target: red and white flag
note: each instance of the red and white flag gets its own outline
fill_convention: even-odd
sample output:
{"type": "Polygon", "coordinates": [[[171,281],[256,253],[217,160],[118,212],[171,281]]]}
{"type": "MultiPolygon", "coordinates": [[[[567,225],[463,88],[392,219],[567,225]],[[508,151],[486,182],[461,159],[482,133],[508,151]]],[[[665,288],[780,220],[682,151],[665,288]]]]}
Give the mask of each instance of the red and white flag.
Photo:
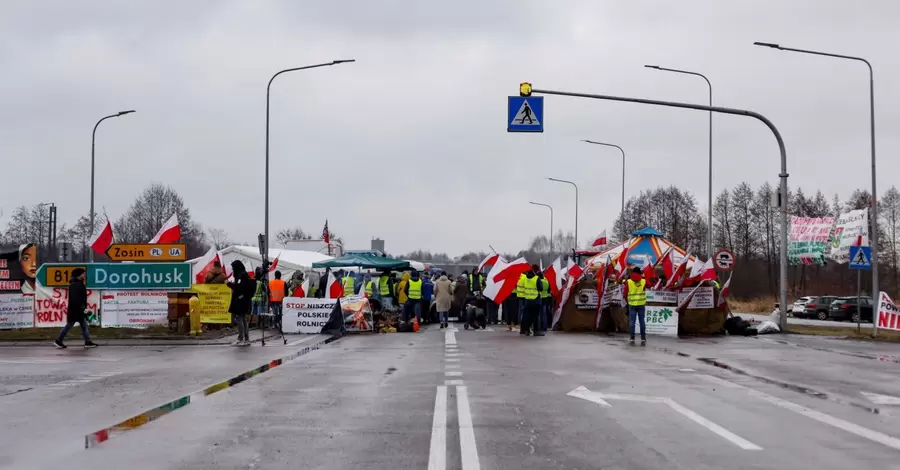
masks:
{"type": "Polygon", "coordinates": [[[730,289],[730,284],[733,274],[732,274],[722,287],[719,293],[719,299],[718,297],[717,307],[722,305],[726,303],[726,299],[729,293],[730,289]]]}
{"type": "Polygon", "coordinates": [[[629,250],[631,243],[630,239],[625,243],[623,251],[620,254],[616,261],[616,267],[617,265],[616,271],[620,273],[626,270],[628,265],[627,258],[629,250]]]}
{"type": "Polygon", "coordinates": [[[326,286],[326,298],[340,298],[344,296],[344,289],[341,282],[336,278],[333,272],[329,271],[326,286]]]}
{"type": "Polygon", "coordinates": [[[502,259],[499,254],[493,254],[486,257],[479,265],[476,272],[482,272],[483,274],[485,268],[489,266],[493,266],[498,260],[502,259]]]}
{"type": "Polygon", "coordinates": [[[685,256],[682,261],[675,267],[674,271],[666,283],[665,288],[674,288],[678,282],[685,273],[687,265],[690,260],[690,252],[686,252],[685,256]]]}
{"type": "Polygon", "coordinates": [[[662,265],[665,278],[668,279],[673,275],[675,268],[673,258],[673,250],[671,248],[667,251],[667,255],[663,257],[662,261],[662,265]]]}
{"type": "Polygon", "coordinates": [[[279,262],[279,258],[281,253],[279,251],[279,253],[274,259],[271,264],[269,268],[269,273],[274,272],[277,268],[279,262]]]}
{"type": "Polygon", "coordinates": [[[218,257],[215,247],[211,247],[204,255],[200,257],[196,263],[194,263],[193,268],[194,277],[197,284],[201,284],[204,283],[206,274],[213,268],[214,262],[218,257]]]}
{"type": "Polygon", "coordinates": [[[594,247],[605,245],[607,244],[607,232],[605,229],[602,231],[596,236],[594,241],[593,241],[591,246],[594,247]]]}
{"type": "Polygon", "coordinates": [[[688,281],[694,281],[699,280],[700,276],[703,272],[704,263],[700,262],[699,257],[692,265],[691,270],[687,277],[688,281]]]}
{"type": "Polygon", "coordinates": [[[714,281],[718,278],[712,258],[710,258],[704,263],[699,279],[704,280],[714,281]]]}
{"type": "Polygon", "coordinates": [[[330,233],[327,218],[323,229],[322,236],[323,241],[327,244],[330,244],[330,233]]]}
{"type": "Polygon", "coordinates": [[[110,221],[107,219],[106,223],[103,229],[94,236],[90,241],[90,245],[93,250],[99,254],[104,255],[113,242],[113,233],[110,221]]]}
{"type": "Polygon", "coordinates": [[[181,238],[181,231],[177,216],[177,212],[168,219],[153,238],[148,242],[151,244],[158,244],[177,243],[181,238]]]}
{"type": "Polygon", "coordinates": [[[582,276],[584,272],[584,268],[575,263],[573,259],[569,257],[567,264],[567,274],[568,284],[572,285],[578,281],[582,276]]]}
{"type": "Polygon", "coordinates": [[[296,287],[291,296],[296,297],[306,297],[309,291],[310,281],[308,277],[304,279],[302,284],[296,287]]]}
{"type": "Polygon", "coordinates": [[[531,268],[526,259],[521,257],[510,263],[506,263],[501,260],[498,260],[488,275],[485,283],[486,285],[482,294],[496,303],[501,304],[512,292],[516,287],[521,275],[530,270],[531,268]]]}
{"type": "Polygon", "coordinates": [[[548,281],[550,285],[552,296],[557,297],[563,286],[562,277],[561,257],[558,257],[547,269],[543,271],[544,276],[548,281]]]}

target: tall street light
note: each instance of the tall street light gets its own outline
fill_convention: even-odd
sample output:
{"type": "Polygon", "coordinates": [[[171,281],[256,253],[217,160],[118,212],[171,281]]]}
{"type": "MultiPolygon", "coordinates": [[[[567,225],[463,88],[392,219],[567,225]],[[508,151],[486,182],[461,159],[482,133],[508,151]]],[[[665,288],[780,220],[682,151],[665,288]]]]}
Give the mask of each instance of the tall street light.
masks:
{"type": "Polygon", "coordinates": [[[598,145],[613,147],[617,148],[622,154],[622,188],[621,207],[621,211],[620,216],[622,219],[624,224],[625,193],[625,164],[626,156],[624,150],[620,146],[613,144],[599,142],[588,140],[582,140],[582,142],[598,145]]]}
{"type": "MultiPolygon", "coordinates": [[[[92,138],[91,165],[90,203],[90,221],[92,233],[93,233],[95,220],[95,144],[97,127],[105,120],[111,118],[117,117],[136,112],[133,110],[125,110],[102,118],[96,123],[93,129],[92,138]]],[[[89,261],[94,262],[94,251],[91,249],[89,261]]]]}
{"type": "MultiPolygon", "coordinates": [[[[878,299],[880,295],[878,280],[878,250],[877,246],[878,234],[876,167],[875,122],[874,77],[873,70],[870,62],[861,57],[851,56],[822,52],[785,47],[772,43],[754,42],[754,45],[787,51],[858,61],[865,63],[869,70],[870,80],[870,131],[872,199],[870,203],[871,219],[871,235],[870,239],[872,274],[872,297],[878,299]]],[[[876,336],[878,331],[877,318],[873,317],[874,332],[876,336]]]]}
{"type": "Polygon", "coordinates": [[[298,67],[281,70],[273,75],[269,81],[267,86],[266,101],[266,125],[265,162],[265,254],[262,259],[265,266],[268,262],[269,236],[269,160],[270,96],[270,91],[272,83],[276,77],[284,73],[322,67],[355,62],[355,59],[347,60],[336,60],[326,63],[298,67]]]}
{"type": "Polygon", "coordinates": [[[564,183],[572,185],[575,189],[575,231],[574,236],[575,240],[575,248],[577,251],[578,247],[577,239],[578,233],[578,186],[574,182],[570,181],[553,178],[546,178],[549,180],[555,182],[564,183]]]}
{"type": "MultiPolygon", "coordinates": [[[[708,255],[710,259],[713,257],[713,228],[712,217],[713,209],[712,204],[713,199],[712,180],[713,169],[712,146],[712,118],[713,112],[709,111],[709,142],[708,187],[708,255]]],[[[645,67],[658,70],[697,76],[701,77],[707,82],[709,89],[709,105],[711,108],[713,104],[711,83],[705,75],[695,72],[661,67],[654,65],[645,65],[645,67]]]]}
{"type": "Polygon", "coordinates": [[[553,209],[550,205],[542,203],[536,202],[529,202],[530,204],[540,206],[547,207],[550,211],[550,236],[549,238],[550,252],[553,253],[553,209]]]}

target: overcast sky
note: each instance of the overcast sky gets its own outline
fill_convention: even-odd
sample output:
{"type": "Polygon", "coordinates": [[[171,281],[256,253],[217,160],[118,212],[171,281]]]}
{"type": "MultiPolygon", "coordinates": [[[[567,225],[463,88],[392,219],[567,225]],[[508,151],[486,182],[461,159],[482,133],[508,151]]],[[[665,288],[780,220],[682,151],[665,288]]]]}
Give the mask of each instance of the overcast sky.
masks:
{"type": "MultiPolygon", "coordinates": [[[[205,227],[224,228],[235,241],[250,241],[263,230],[263,202],[266,82],[279,69],[340,59],[357,59],[356,63],[281,75],[273,84],[271,115],[271,231],[295,225],[319,234],[326,218],[350,249],[367,247],[372,236],[382,237],[392,254],[421,249],[459,254],[471,250],[517,251],[548,226],[547,210],[527,204],[530,199],[554,205],[557,229],[574,228],[574,190],[569,186],[545,181],[546,176],[574,180],[581,186],[579,232],[582,240],[611,225],[620,207],[621,158],[617,150],[580,143],[581,138],[620,144],[628,154],[626,197],[659,185],[675,184],[692,192],[706,211],[707,113],[555,96],[546,97],[543,135],[506,133],[506,96],[517,94],[519,82],[529,81],[539,88],[706,103],[708,90],[702,78],[645,69],[647,63],[704,73],[713,83],[715,105],[752,109],[769,117],[780,128],[787,146],[791,186],[845,196],[857,187],[870,188],[868,71],[863,63],[796,54],[752,46],[758,41],[867,57],[875,68],[879,194],[891,186],[900,172],[900,66],[898,62],[900,3],[895,0],[856,2],[816,0],[693,1],[397,1],[158,1],[152,2],[3,0],[0,15],[0,153],[4,177],[0,192],[3,227],[15,206],[55,201],[61,222],[71,223],[89,210],[90,132],[99,117],[129,108],[138,112],[102,123],[97,135],[97,207],[118,218],[141,189],[154,182],[168,184],[183,196],[195,220],[205,227]]],[[[714,116],[714,193],[745,180],[753,186],[778,179],[779,161],[775,139],[762,123],[745,117],[714,116]]]]}

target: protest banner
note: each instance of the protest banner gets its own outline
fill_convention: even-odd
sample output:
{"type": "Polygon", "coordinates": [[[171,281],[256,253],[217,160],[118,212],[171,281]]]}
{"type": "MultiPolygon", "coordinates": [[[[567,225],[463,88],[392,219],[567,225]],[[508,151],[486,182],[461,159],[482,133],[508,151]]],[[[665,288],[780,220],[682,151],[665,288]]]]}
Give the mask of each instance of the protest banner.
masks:
{"type": "Polygon", "coordinates": [[[345,331],[352,332],[373,331],[374,325],[373,313],[367,298],[363,296],[348,296],[340,298],[340,304],[344,319],[345,331]]]}
{"type": "Polygon", "coordinates": [[[877,322],[877,328],[881,329],[896,330],[900,331],[900,310],[890,297],[884,292],[880,292],[880,299],[876,318],[877,322]]]}
{"type": "Polygon", "coordinates": [[[625,306],[623,295],[623,285],[619,284],[609,284],[606,289],[605,295],[604,295],[602,308],[607,308],[611,306],[625,306]]]}
{"type": "Polygon", "coordinates": [[[7,293],[17,292],[27,294],[34,294],[35,288],[35,277],[37,270],[37,245],[32,243],[15,246],[0,247],[0,292],[7,293]]]}
{"type": "Polygon", "coordinates": [[[0,294],[0,329],[7,329],[30,328],[34,326],[34,296],[17,293],[12,293],[8,294],[0,294]]]}
{"type": "Polygon", "coordinates": [[[673,304],[673,305],[678,303],[678,292],[674,291],[662,290],[646,290],[646,301],[649,303],[658,303],[673,304]]]}
{"type": "Polygon", "coordinates": [[[673,306],[645,306],[645,319],[646,333],[652,335],[657,335],[674,337],[678,337],[678,314],[676,310],[673,306]]]}
{"type": "Polygon", "coordinates": [[[150,325],[168,325],[168,293],[164,291],[104,291],[102,295],[101,314],[101,328],[145,328],[150,325]]]}
{"type": "MultiPolygon", "coordinates": [[[[706,286],[702,287],[697,287],[693,297],[688,304],[686,308],[691,309],[701,309],[714,308],[714,289],[710,286],[706,286]]],[[[681,304],[683,300],[687,298],[695,288],[682,288],[678,294],[678,304],[681,304]]]]}
{"type": "Polygon", "coordinates": [[[816,218],[791,216],[791,221],[788,246],[788,259],[790,265],[809,265],[816,264],[825,265],[825,251],[829,241],[831,231],[834,221],[833,217],[816,218]]]}
{"type": "Polygon", "coordinates": [[[286,333],[317,334],[322,333],[322,328],[326,325],[338,299],[323,299],[300,297],[288,297],[283,300],[282,332],[286,333]]]}
{"type": "Polygon", "coordinates": [[[596,288],[590,287],[591,288],[586,287],[578,290],[575,296],[574,301],[575,308],[581,310],[597,310],[599,300],[596,288]]]}
{"type": "Polygon", "coordinates": [[[850,247],[857,245],[859,235],[862,234],[862,246],[870,246],[868,235],[868,213],[867,209],[861,209],[848,212],[839,216],[836,222],[832,244],[830,257],[836,262],[841,264],[849,262],[849,257],[850,247]]]}
{"type": "MultiPolygon", "coordinates": [[[[65,326],[68,303],[68,288],[54,287],[47,287],[37,284],[34,300],[35,322],[35,327],[60,327],[65,326]]],[[[101,301],[100,291],[88,289],[87,310],[86,318],[90,326],[100,326],[100,314],[99,310],[101,301]]]]}
{"type": "Polygon", "coordinates": [[[230,305],[232,292],[230,288],[224,284],[196,284],[191,287],[191,292],[197,293],[200,301],[199,306],[201,323],[209,323],[228,324],[232,323],[231,315],[228,311],[230,305]]]}

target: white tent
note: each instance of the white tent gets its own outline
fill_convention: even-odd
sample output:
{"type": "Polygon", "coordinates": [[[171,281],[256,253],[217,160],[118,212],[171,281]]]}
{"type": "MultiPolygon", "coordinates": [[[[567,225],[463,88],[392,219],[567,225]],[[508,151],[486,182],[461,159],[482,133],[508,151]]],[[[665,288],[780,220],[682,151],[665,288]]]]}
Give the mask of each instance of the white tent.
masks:
{"type": "MultiPolygon", "coordinates": [[[[269,254],[271,263],[277,256],[278,262],[277,270],[282,272],[282,278],[287,279],[296,271],[308,272],[312,270],[312,263],[333,259],[330,256],[315,252],[298,250],[276,249],[270,249],[269,254]]],[[[232,245],[218,252],[224,265],[230,272],[230,264],[236,260],[241,261],[249,272],[262,265],[262,258],[257,247],[250,246],[232,245]]],[[[200,257],[189,262],[198,263],[200,257]]],[[[194,270],[202,269],[202,265],[194,270]]]]}

